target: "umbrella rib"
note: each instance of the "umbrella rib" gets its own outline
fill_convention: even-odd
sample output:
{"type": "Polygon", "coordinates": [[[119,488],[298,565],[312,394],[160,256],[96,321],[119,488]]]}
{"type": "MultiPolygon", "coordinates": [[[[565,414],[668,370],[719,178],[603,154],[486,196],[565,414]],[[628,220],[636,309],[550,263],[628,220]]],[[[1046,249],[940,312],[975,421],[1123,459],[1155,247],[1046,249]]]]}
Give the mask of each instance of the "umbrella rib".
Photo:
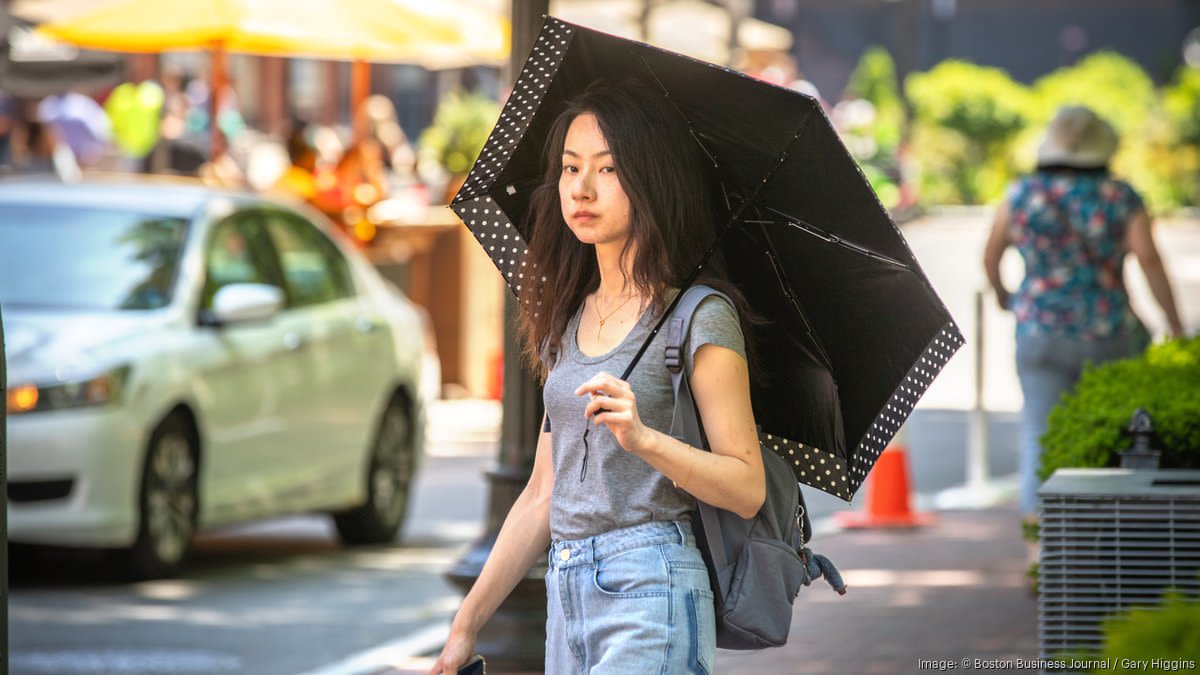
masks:
{"type": "Polygon", "coordinates": [[[776,163],[753,190],[742,202],[719,232],[710,249],[706,252],[682,286],[680,290],[661,316],[648,336],[630,362],[620,379],[627,380],[635,367],[676,307],[683,296],[683,290],[690,287],[721,242],[739,221],[742,215],[778,170],[783,166],[790,154],[790,148],[800,137],[805,127],[813,119],[811,114],[799,122],[791,139],[778,156],[776,163]]]}
{"type": "Polygon", "coordinates": [[[867,248],[851,241],[830,233],[801,219],[765,205],[765,209],[786,219],[786,222],[780,223],[776,221],[748,221],[752,222],[769,222],[774,224],[782,224],[796,229],[826,241],[879,261],[891,264],[902,268],[911,271],[909,265],[890,257],[867,248]]]}
{"type": "Polygon", "coordinates": [[[639,54],[639,59],[647,71],[659,87],[668,103],[670,104],[684,121],[687,126],[689,134],[708,158],[714,168],[721,168],[715,156],[709,150],[699,138],[691,121],[678,106],[670,94],[670,92],[647,61],[643,55],[639,54]]]}
{"type": "Polygon", "coordinates": [[[786,298],[790,303],[798,315],[829,373],[833,374],[832,362],[823,344],[813,329],[796,295],[792,290],[793,287],[779,261],[779,257],[763,225],[771,221],[747,221],[747,223],[758,224],[763,233],[763,240],[759,242],[763,248],[786,298]]]}

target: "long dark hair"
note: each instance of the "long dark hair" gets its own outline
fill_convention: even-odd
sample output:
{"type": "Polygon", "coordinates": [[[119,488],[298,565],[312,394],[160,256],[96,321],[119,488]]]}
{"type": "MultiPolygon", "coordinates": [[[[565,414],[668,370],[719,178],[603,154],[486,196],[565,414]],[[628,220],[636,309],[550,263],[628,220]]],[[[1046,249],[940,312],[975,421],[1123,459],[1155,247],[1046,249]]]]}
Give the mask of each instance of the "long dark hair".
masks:
{"type": "MultiPolygon", "coordinates": [[[[716,238],[721,199],[708,173],[712,165],[684,124],[680,115],[661,92],[631,78],[620,82],[596,81],[569,102],[552,124],[544,152],[544,179],[531,195],[528,261],[533,268],[537,282],[524,285],[521,291],[519,332],[527,365],[544,380],[559,355],[561,341],[571,319],[588,294],[598,289],[600,277],[593,245],[580,243],[562,218],[558,186],[566,134],[574,119],[585,112],[594,115],[614,159],[620,183],[630,202],[631,234],[622,251],[622,263],[637,247],[630,280],[641,295],[651,297],[654,313],[660,316],[670,302],[666,290],[681,287],[716,238]]],[[[737,287],[725,279],[724,262],[718,251],[706,264],[696,283],[706,284],[728,295],[734,301],[746,340],[748,357],[752,352],[750,326],[760,323],[737,287]]]]}

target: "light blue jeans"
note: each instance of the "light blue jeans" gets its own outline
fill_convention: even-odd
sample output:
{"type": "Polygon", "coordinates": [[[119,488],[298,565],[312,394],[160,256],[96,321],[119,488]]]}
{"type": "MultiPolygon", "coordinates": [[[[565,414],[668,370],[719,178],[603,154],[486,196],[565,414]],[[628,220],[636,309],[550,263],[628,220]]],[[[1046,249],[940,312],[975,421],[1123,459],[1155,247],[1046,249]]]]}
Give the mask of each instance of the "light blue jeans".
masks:
{"type": "Polygon", "coordinates": [[[1087,340],[1060,336],[1038,335],[1018,335],[1016,339],[1016,366],[1024,399],[1019,436],[1019,478],[1018,505],[1023,514],[1037,513],[1038,505],[1036,492],[1040,485],[1038,474],[1042,452],[1040,437],[1045,434],[1047,416],[1059,399],[1075,385],[1087,363],[1097,364],[1140,354],[1149,343],[1149,335],[1141,329],[1122,336],[1098,340],[1087,340]]]}
{"type": "Polygon", "coordinates": [[[696,544],[689,521],[648,523],[609,532],[582,540],[552,543],[546,580],[548,607],[545,671],[547,675],[585,674],[644,675],[711,674],[715,651],[715,625],[714,600],[706,567],[696,544]]]}

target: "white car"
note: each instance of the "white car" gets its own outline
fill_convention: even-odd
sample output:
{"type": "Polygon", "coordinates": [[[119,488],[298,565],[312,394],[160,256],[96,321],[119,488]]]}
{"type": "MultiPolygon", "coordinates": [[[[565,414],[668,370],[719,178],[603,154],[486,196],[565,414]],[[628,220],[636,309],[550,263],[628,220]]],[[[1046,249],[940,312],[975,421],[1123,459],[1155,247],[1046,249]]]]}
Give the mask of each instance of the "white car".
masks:
{"type": "Polygon", "coordinates": [[[327,512],[347,545],[393,541],[404,519],[411,480],[423,451],[426,405],[421,379],[425,342],[421,313],[315,214],[261,197],[186,184],[165,185],[128,180],[69,185],[34,181],[0,182],[0,304],[7,359],[9,540],[16,542],[120,549],[139,578],[176,572],[196,529],[298,512],[327,512]]]}

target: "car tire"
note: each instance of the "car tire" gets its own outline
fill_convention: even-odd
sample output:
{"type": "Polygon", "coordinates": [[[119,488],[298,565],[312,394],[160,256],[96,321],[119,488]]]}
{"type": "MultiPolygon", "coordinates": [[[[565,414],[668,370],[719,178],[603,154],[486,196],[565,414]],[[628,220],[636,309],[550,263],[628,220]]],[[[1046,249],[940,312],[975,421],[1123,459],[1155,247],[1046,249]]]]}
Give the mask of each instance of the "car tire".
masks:
{"type": "Polygon", "coordinates": [[[366,483],[366,501],[360,506],[333,515],[334,524],[342,543],[349,546],[386,544],[399,536],[407,511],[412,480],[416,464],[414,436],[415,428],[411,403],[407,397],[398,393],[392,399],[381,417],[367,462],[366,483]]]}
{"type": "Polygon", "coordinates": [[[178,570],[187,554],[197,522],[198,488],[198,447],[194,430],[185,417],[176,414],[168,417],[155,428],[148,443],[138,494],[138,533],[134,544],[123,552],[122,562],[125,573],[137,579],[159,578],[172,575],[178,570]]]}

